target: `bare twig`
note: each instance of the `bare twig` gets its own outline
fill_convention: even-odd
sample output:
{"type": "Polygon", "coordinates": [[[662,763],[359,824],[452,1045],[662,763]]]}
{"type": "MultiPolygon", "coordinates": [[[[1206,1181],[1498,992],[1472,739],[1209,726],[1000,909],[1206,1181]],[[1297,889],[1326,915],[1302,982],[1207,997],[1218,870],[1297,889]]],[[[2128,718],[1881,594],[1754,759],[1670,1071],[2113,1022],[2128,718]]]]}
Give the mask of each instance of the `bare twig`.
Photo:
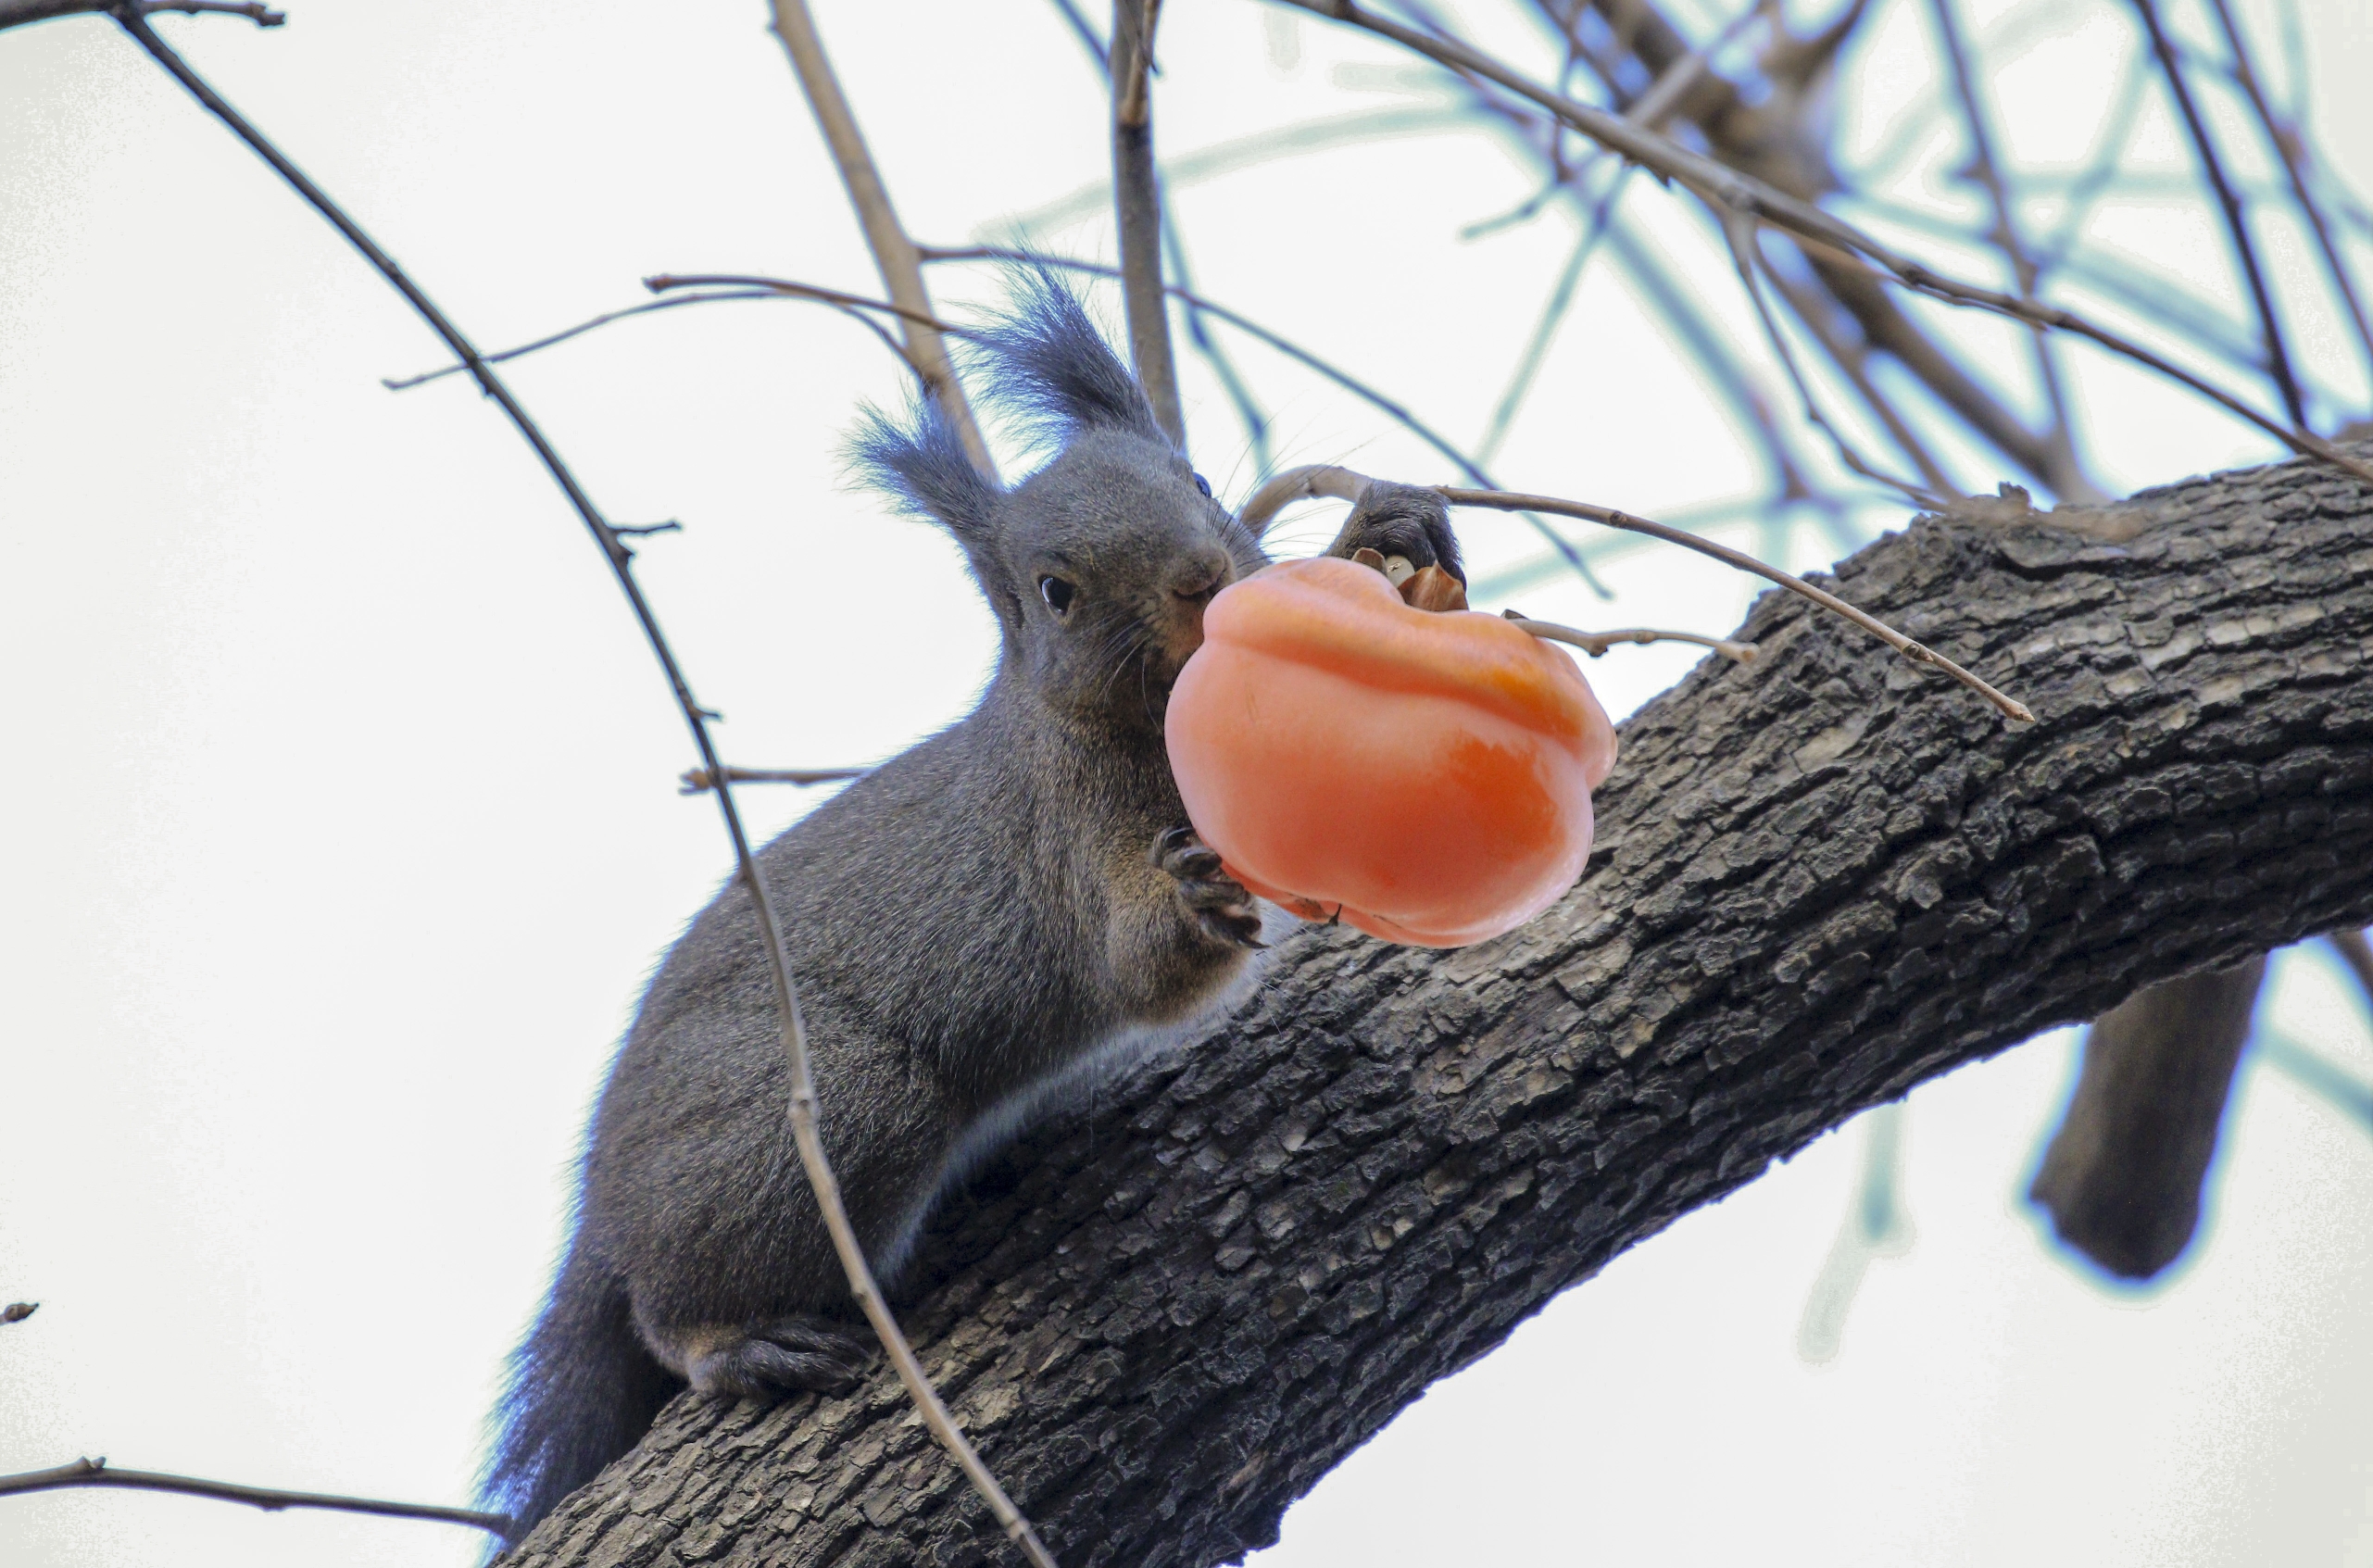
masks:
{"type": "Polygon", "coordinates": [[[772,0],[774,25],[836,165],[888,293],[902,321],[908,355],[929,391],[954,426],[976,469],[994,479],[996,466],[950,363],[923,279],[913,243],[902,228],[827,56],[805,0],[772,0]]]}
{"type": "Polygon", "coordinates": [[[286,14],[261,4],[227,0],[0,0],[0,31],[34,22],[75,15],[101,13],[130,14],[144,17],[160,12],[241,16],[266,29],[284,25],[286,14]]]}
{"type": "Polygon", "coordinates": [[[1110,55],[1106,43],[1098,36],[1085,16],[1072,0],[1052,0],[1080,43],[1094,57],[1099,69],[1110,72],[1110,55]]]}
{"type": "Polygon", "coordinates": [[[2357,294],[2350,269],[2341,255],[2325,215],[2311,188],[2302,163],[2302,151],[2296,131],[2280,120],[2267,99],[2255,70],[2249,47],[2228,0],[2209,0],[2229,47],[2233,78],[2242,89],[2282,164],[2295,201],[2314,234],[2334,286],[2356,331],[2358,342],[2368,362],[2368,375],[2373,375],[2373,331],[2357,294]]]}
{"type": "Polygon", "coordinates": [[[1849,222],[1751,175],[1624,120],[1619,115],[1566,97],[1455,39],[1435,37],[1362,9],[1351,0],[1274,0],[1372,31],[1454,69],[1486,79],[1541,107],[1585,135],[1721,205],[1788,232],[1814,258],[1846,265],[1943,302],[2073,332],[2187,386],[2304,455],[2313,456],[2373,484],[2373,465],[2355,459],[2305,428],[2271,419],[2156,354],[2078,315],[1960,281],[1902,255],[1849,222]]]}
{"type": "MultiPolygon", "coordinates": [[[[1604,234],[1635,166],[1620,164],[1588,213],[1584,232],[1551,291],[1535,328],[1492,413],[1477,449],[1478,460],[1488,461],[1505,437],[1545,358],[1549,345],[1570,306],[1582,275],[1604,234]]],[[[1626,120],[1656,130],[1678,108],[1683,95],[1701,77],[1712,56],[1734,41],[1763,11],[1762,0],[1756,0],[1731,20],[1714,39],[1660,74],[1650,89],[1624,111],[1626,120]]],[[[1545,192],[1528,204],[1537,208],[1551,192],[1545,192]]],[[[1559,180],[1552,191],[1567,182],[1559,180]]]]}
{"type": "Polygon", "coordinates": [[[1451,505],[1506,510],[1534,510],[1572,517],[1655,537],[1709,556],[1772,582],[1852,621],[1913,661],[1937,668],[1983,696],[2007,717],[2025,723],[2035,720],[2032,711],[1963,667],[1833,595],[1739,551],[1668,526],[1607,508],[1543,495],[1435,485],[1434,490],[1451,505]]]}
{"type": "Polygon", "coordinates": [[[1724,337],[1709,326],[1696,302],[1680,291],[1644,246],[1618,222],[1611,224],[1606,242],[1615,261],[1704,370],[1713,391],[1731,405],[1744,425],[1758,438],[1772,470],[1772,475],[1783,500],[1825,500],[1834,508],[1834,497],[1818,497],[1802,470],[1793,448],[1749,369],[1733,354],[1724,337]]]}
{"type": "Polygon", "coordinates": [[[28,1319],[39,1310],[40,1302],[12,1302],[0,1309],[0,1324],[12,1324],[28,1319]]]}
{"type": "MultiPolygon", "coordinates": [[[[924,1424],[954,1458],[1007,1534],[1037,1568],[1053,1568],[1053,1560],[954,1423],[892,1316],[857,1240],[819,1135],[818,1109],[797,993],[770,893],[727,782],[715,790],[742,882],[751,899],[770,966],[792,1088],[788,1114],[795,1141],[857,1301],[874,1329],[924,1424]]],[[[709,728],[709,712],[695,696],[632,569],[632,554],[513,393],[442,310],[350,216],[196,73],[137,14],[120,13],[116,19],[207,109],[242,139],[370,263],[446,344],[527,442],[600,548],[669,684],[702,762],[713,779],[725,779],[709,728]]]]}
{"type": "Polygon", "coordinates": [[[1160,0],[1114,0],[1111,58],[1111,142],[1115,213],[1121,257],[1121,278],[1134,365],[1158,420],[1174,444],[1185,450],[1185,431],[1162,277],[1161,200],[1152,145],[1151,108],[1149,80],[1160,0]]]}
{"type": "Polygon", "coordinates": [[[1642,645],[1662,642],[1681,642],[1707,647],[1739,663],[1752,664],[1760,653],[1758,646],[1752,642],[1722,639],[1691,633],[1647,628],[1629,628],[1591,633],[1568,626],[1530,618],[1512,609],[1503,611],[1503,617],[1537,637],[1582,648],[1593,658],[1601,657],[1613,646],[1622,645],[1642,645]]]}
{"type": "MultiPolygon", "coordinates": [[[[482,357],[487,364],[502,363],[551,347],[618,320],[681,307],[726,300],[770,300],[788,295],[827,304],[873,332],[911,370],[914,363],[903,345],[892,338],[862,311],[870,309],[898,315],[896,307],[825,289],[789,284],[761,288],[754,287],[710,294],[678,295],[608,312],[529,343],[482,357]]],[[[404,378],[382,378],[382,385],[391,391],[404,391],[468,370],[468,366],[457,363],[404,378]]],[[[657,280],[646,280],[646,287],[657,286],[657,280]]]]}
{"type": "MultiPolygon", "coordinates": [[[[863,768],[845,768],[801,770],[748,769],[728,766],[723,772],[728,784],[747,783],[785,783],[802,787],[861,777],[872,770],[863,768]]],[[[679,793],[687,796],[704,793],[715,788],[715,776],[704,768],[697,768],[681,774],[679,793]]]]}
{"type": "Polygon", "coordinates": [[[296,1507],[464,1524],[504,1535],[513,1524],[507,1515],[455,1507],[276,1489],[174,1474],[110,1468],[104,1457],[96,1460],[83,1458],[54,1469],[0,1476],[0,1495],[83,1487],[111,1487],[171,1492],[245,1504],[272,1512],[296,1507]]]}
{"type": "Polygon", "coordinates": [[[2259,319],[2268,376],[2276,386],[2291,425],[2304,429],[2307,423],[2304,402],[2291,367],[2275,307],[2252,241],[2242,203],[2226,176],[2214,139],[2196,105],[2174,47],[2166,31],[2154,0],[2133,0],[2172,95],[2184,120],[2203,169],[2222,210],[2238,263],[2259,319]]]}
{"type": "Polygon", "coordinates": [[[1924,506],[1939,506],[1961,493],[1894,407],[1869,380],[1857,352],[1839,339],[1815,301],[1802,296],[1763,257],[1748,220],[1715,207],[1714,214],[1733,257],[1734,266],[1766,338],[1797,393],[1807,422],[1827,436],[1840,462],[1855,473],[1892,489],[1924,506]],[[1921,471],[1926,488],[1888,473],[1870,463],[1824,413],[1763,293],[1760,280],[1768,277],[1897,444],[1921,471]]]}
{"type": "MultiPolygon", "coordinates": [[[[1168,285],[1165,292],[1290,358],[1379,409],[1452,463],[1459,470],[1483,487],[1497,488],[1481,466],[1403,406],[1305,348],[1226,307],[1177,285],[1168,285]]],[[[923,245],[917,248],[924,264],[1003,259],[1117,279],[1119,270],[1111,267],[1034,250],[987,245],[944,247],[923,245]]],[[[1571,544],[1541,520],[1528,517],[1526,521],[1557,551],[1564,563],[1603,600],[1613,596],[1571,544]]]]}

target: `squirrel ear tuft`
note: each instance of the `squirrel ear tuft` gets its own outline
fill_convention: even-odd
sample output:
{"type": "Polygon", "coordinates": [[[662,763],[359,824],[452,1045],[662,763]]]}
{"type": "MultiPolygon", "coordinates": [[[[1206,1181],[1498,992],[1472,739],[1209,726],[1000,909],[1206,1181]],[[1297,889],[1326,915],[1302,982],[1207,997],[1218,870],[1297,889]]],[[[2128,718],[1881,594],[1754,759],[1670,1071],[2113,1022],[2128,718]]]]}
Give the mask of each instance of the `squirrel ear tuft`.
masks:
{"type": "Polygon", "coordinates": [[[887,494],[906,511],[945,528],[963,549],[973,576],[1001,620],[1018,626],[1022,612],[1012,585],[1003,580],[993,544],[1000,489],[974,468],[960,436],[936,401],[926,396],[917,399],[902,422],[876,408],[865,408],[846,449],[856,475],[887,494]]]}
{"type": "Polygon", "coordinates": [[[846,448],[852,467],[860,478],[889,495],[907,511],[944,527],[971,552],[986,545],[992,535],[998,488],[974,468],[960,436],[935,400],[924,395],[911,404],[904,420],[895,420],[877,408],[865,408],[846,448]]]}
{"type": "Polygon", "coordinates": [[[992,363],[989,396],[1000,408],[1043,433],[1062,441],[1092,429],[1117,429],[1170,445],[1138,381],[1108,345],[1070,287],[1046,269],[1015,269],[1016,307],[1005,323],[978,334],[976,341],[992,363]]]}

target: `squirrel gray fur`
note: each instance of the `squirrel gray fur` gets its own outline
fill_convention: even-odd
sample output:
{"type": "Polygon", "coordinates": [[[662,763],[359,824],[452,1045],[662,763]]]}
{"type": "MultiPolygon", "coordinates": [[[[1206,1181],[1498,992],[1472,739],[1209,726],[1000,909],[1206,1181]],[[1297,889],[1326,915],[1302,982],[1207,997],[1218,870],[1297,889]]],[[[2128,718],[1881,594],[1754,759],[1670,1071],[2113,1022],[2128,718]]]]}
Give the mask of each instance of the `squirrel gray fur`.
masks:
{"type": "MultiPolygon", "coordinates": [[[[1171,683],[1201,639],[1202,608],[1222,587],[1267,562],[1257,537],[1220,505],[1161,432],[1142,390],[1060,282],[1029,274],[1014,316],[983,337],[991,401],[1061,444],[1059,457],[1009,491],[979,474],[938,408],[924,402],[902,423],[873,412],[852,444],[860,470],[958,542],[1001,631],[996,672],[971,714],[854,782],[760,851],[799,988],[826,1146],[860,1239],[885,1289],[897,1288],[927,1211],[943,1188],[1036,1115],[1249,985],[1263,910],[1192,834],[1167,764],[1161,720],[1171,683]]],[[[640,1438],[662,1405],[687,1383],[707,1396],[758,1399],[851,1386],[875,1354],[789,1138],[787,1075],[768,961],[746,888],[734,879],[695,920],[658,969],[598,1101],[587,1136],[573,1234],[544,1311],[514,1355],[483,1499],[515,1520],[513,1540],[640,1438]]],[[[1427,491],[1378,484],[1361,502],[1328,553],[1369,547],[1459,571],[1443,504],[1427,491]]]]}

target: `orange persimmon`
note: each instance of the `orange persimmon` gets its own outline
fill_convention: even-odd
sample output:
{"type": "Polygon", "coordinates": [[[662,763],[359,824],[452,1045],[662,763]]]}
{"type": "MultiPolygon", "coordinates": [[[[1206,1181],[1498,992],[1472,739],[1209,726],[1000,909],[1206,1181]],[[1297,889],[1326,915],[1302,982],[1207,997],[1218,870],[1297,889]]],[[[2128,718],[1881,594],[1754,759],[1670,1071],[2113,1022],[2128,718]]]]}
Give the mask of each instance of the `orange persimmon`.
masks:
{"type": "Polygon", "coordinates": [[[1245,886],[1310,919],[1334,918],[1391,941],[1434,947],[1463,946],[1512,929],[1547,908],[1581,875],[1593,836],[1589,792],[1613,766],[1615,732],[1571,658],[1502,619],[1470,611],[1431,613],[1408,607],[1384,574],[1343,559],[1324,558],[1274,565],[1222,591],[1206,609],[1203,643],[1177,677],[1165,721],[1168,753],[1191,823],[1245,886]]]}

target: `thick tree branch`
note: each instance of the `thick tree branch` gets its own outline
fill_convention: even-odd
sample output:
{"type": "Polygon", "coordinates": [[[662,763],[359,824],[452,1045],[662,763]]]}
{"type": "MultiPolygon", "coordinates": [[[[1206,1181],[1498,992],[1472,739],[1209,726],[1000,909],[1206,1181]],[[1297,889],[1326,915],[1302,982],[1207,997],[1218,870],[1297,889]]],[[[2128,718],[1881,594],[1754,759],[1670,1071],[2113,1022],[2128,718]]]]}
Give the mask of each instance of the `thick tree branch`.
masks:
{"type": "MultiPolygon", "coordinates": [[[[1585,882],[1549,915],[1497,942],[1450,953],[1390,947],[1339,930],[1306,929],[1280,949],[1262,991],[1228,1022],[1096,1097],[1097,1111],[1048,1126],[979,1178],[927,1242],[931,1278],[906,1316],[952,1405],[1068,1562],[1200,1567],[1273,1540],[1283,1508],[1433,1382],[1500,1343],[1517,1322],[1627,1248],[1861,1110],[2046,1028],[2099,1016],[2141,986],[2373,918],[2373,488],[2307,463],[2147,492],[2079,530],[1923,521],[1843,563],[1839,589],[1967,662],[2013,666],[2041,722],[2015,728],[1796,598],[1766,595],[1739,634],[1763,649],[1752,667],[1710,660],[1624,726],[1624,760],[1598,799],[1601,842],[1585,882]]],[[[844,1565],[980,1561],[979,1506],[931,1452],[886,1377],[850,1398],[763,1408],[680,1399],[639,1449],[553,1514],[514,1558],[519,1568],[669,1562],[844,1565]]]]}

